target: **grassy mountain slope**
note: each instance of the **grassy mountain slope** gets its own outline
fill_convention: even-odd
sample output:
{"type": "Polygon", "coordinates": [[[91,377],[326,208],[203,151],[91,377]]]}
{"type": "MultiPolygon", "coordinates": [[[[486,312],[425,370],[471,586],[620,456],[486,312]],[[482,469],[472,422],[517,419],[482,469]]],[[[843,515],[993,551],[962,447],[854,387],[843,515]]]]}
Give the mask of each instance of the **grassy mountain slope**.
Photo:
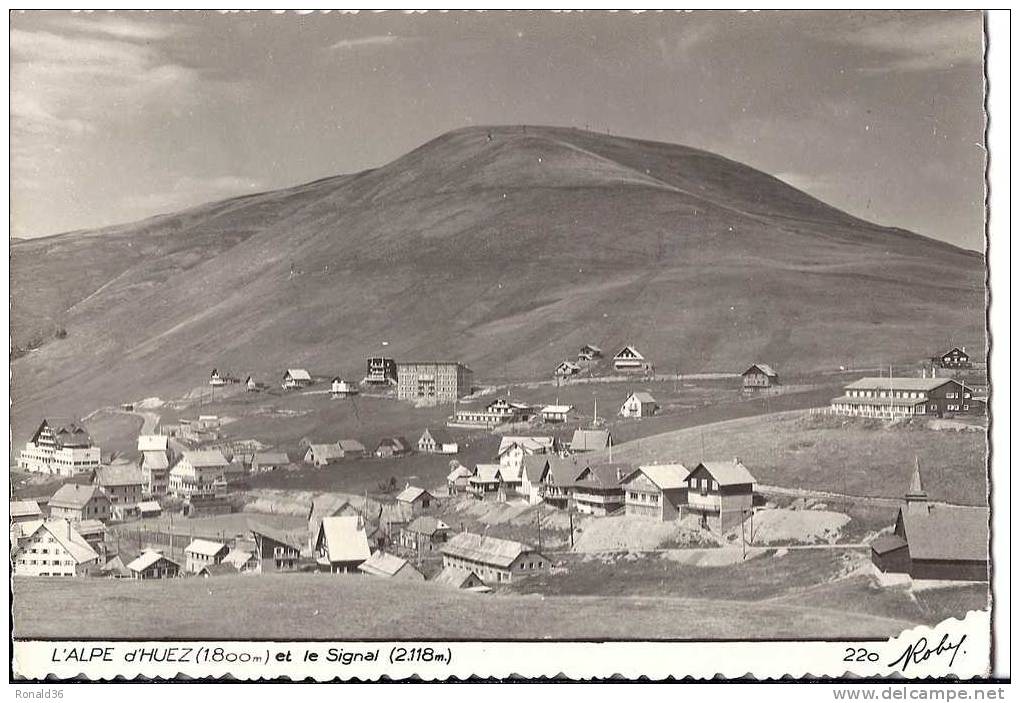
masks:
{"type": "Polygon", "coordinates": [[[68,334],[14,362],[15,427],[26,427],[42,413],[83,413],[100,404],[178,392],[203,382],[213,365],[274,380],[287,364],[356,375],[366,355],[384,350],[400,358],[458,358],[473,366],[478,378],[543,376],[585,341],[610,349],[631,341],[662,370],[735,370],[753,360],[771,361],[783,371],[915,359],[950,341],[983,348],[983,262],[981,256],[901,230],[878,227],[847,215],[757,170],[697,149],[558,128],[521,126],[451,131],[381,168],[227,201],[91,233],[74,233],[12,244],[14,344],[63,326],[68,334]]]}

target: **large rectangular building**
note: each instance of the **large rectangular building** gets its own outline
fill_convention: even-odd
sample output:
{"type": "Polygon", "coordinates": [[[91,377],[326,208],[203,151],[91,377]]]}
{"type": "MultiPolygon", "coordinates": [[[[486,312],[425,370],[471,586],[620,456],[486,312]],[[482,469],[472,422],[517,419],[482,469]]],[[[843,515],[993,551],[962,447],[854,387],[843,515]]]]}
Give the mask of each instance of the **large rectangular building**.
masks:
{"type": "Polygon", "coordinates": [[[397,362],[397,379],[398,399],[413,402],[417,404],[436,404],[452,402],[471,393],[474,372],[459,362],[424,361],[422,362],[397,362]]]}
{"type": "Polygon", "coordinates": [[[974,400],[972,389],[954,379],[940,378],[893,377],[868,377],[847,385],[842,396],[832,399],[829,409],[838,414],[871,417],[899,417],[918,416],[941,417],[974,412],[980,409],[974,400]]]}
{"type": "Polygon", "coordinates": [[[50,418],[43,420],[17,459],[18,468],[24,471],[69,477],[92,471],[100,465],[101,456],[99,447],[94,445],[90,435],[78,421],[65,419],[50,418]]]}

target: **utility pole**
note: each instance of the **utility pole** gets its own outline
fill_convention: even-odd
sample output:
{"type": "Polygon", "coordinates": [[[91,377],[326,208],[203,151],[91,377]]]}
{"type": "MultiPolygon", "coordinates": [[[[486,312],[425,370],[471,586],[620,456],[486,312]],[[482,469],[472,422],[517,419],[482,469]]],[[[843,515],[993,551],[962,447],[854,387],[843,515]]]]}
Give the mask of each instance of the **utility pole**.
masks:
{"type": "Polygon", "coordinates": [[[569,528],[570,538],[570,546],[572,551],[574,545],[574,538],[573,515],[573,511],[568,509],[569,528]]]}
{"type": "Polygon", "coordinates": [[[541,521],[541,514],[540,510],[536,510],[537,533],[538,539],[538,551],[541,552],[542,550],[542,544],[541,521]]]}

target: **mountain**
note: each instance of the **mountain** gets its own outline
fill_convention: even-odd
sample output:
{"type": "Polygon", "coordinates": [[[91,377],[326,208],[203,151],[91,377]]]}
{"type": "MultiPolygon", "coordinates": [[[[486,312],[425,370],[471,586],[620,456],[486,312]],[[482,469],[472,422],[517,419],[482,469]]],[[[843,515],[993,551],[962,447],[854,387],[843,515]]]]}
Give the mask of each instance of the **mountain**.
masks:
{"type": "Polygon", "coordinates": [[[381,168],[210,204],[126,225],[11,243],[13,341],[20,348],[39,347],[12,362],[16,426],[29,426],[43,413],[79,414],[109,403],[180,392],[204,382],[213,366],[274,381],[287,365],[358,376],[367,355],[383,352],[401,358],[453,358],[470,364],[478,380],[550,376],[553,366],[589,340],[608,350],[631,342],[663,371],[738,370],[758,359],[787,372],[918,359],[950,342],[984,348],[984,257],[904,230],[878,226],[848,215],[758,170],[699,149],[554,127],[513,126],[450,131],[381,168]]]}

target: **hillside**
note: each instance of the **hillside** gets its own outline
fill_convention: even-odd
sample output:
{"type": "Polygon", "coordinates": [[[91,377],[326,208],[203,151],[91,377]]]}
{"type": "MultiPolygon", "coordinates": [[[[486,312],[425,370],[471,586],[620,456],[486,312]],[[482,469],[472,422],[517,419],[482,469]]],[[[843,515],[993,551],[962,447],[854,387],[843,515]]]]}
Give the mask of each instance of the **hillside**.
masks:
{"type": "Polygon", "coordinates": [[[287,364],[357,376],[367,355],[384,350],[400,358],[458,358],[475,368],[477,379],[546,377],[557,362],[590,340],[609,350],[631,341],[662,370],[701,371],[738,370],[754,359],[803,370],[916,360],[949,342],[984,348],[983,257],[909,232],[872,225],[834,209],[760,171],[697,149],[560,128],[519,126],[451,131],[381,168],[203,206],[127,225],[12,243],[12,317],[14,345],[39,348],[13,362],[16,437],[42,413],[83,414],[97,406],[152,395],[174,395],[203,382],[213,365],[274,380],[287,364]]]}

